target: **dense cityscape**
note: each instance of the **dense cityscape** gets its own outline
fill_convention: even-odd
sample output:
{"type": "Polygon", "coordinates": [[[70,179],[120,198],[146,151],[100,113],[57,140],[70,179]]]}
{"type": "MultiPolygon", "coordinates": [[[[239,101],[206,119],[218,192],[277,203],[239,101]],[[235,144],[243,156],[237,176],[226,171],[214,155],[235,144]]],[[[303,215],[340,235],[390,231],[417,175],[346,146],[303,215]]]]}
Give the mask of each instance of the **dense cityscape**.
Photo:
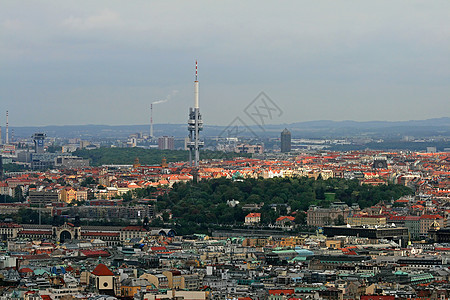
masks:
{"type": "MultiPolygon", "coordinates": [[[[138,157],[132,157],[133,164],[107,164],[91,166],[93,156],[79,157],[73,153],[109,150],[83,140],[69,140],[64,144],[41,133],[26,138],[3,142],[1,194],[3,198],[0,204],[2,249],[0,277],[3,297],[22,299],[128,299],[338,299],[375,299],[446,298],[450,273],[447,258],[450,247],[450,229],[446,228],[450,210],[447,204],[450,196],[450,154],[430,146],[424,151],[387,151],[373,150],[340,152],[323,149],[292,149],[291,131],[283,129],[274,150],[264,150],[263,143],[243,144],[240,138],[226,139],[227,146],[234,145],[231,152],[211,151],[210,158],[200,160],[197,167],[188,161],[169,161],[164,157],[159,164],[143,165],[138,157]]],[[[174,147],[174,137],[155,137],[147,136],[148,148],[142,150],[169,156],[174,147]]],[[[131,155],[137,144],[123,143],[121,155],[131,155]]],[[[132,135],[128,140],[134,142],[139,136],[132,135]]]]}

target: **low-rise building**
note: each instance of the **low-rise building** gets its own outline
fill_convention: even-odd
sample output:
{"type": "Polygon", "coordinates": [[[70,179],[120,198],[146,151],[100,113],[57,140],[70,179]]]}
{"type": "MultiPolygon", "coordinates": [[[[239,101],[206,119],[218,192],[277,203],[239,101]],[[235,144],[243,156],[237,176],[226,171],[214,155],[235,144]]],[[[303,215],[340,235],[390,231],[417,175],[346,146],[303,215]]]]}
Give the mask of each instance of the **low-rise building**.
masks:
{"type": "Polygon", "coordinates": [[[342,202],[333,202],[329,208],[324,208],[316,206],[310,206],[307,212],[307,224],[311,226],[321,226],[330,225],[338,223],[339,217],[344,222],[350,215],[356,214],[360,212],[359,206],[355,206],[349,207],[346,203],[342,202]]]}
{"type": "Polygon", "coordinates": [[[252,225],[260,223],[261,219],[261,213],[249,213],[249,214],[245,216],[245,224],[248,225],[252,225]]]}
{"type": "Polygon", "coordinates": [[[168,279],[165,275],[161,274],[154,274],[146,273],[140,276],[140,278],[146,280],[152,284],[158,289],[168,289],[169,287],[168,283],[168,279]]]}
{"type": "Polygon", "coordinates": [[[13,238],[17,238],[19,232],[23,230],[23,227],[20,225],[13,223],[0,223],[0,234],[2,241],[6,241],[8,239],[13,238]]]}
{"type": "Polygon", "coordinates": [[[130,239],[137,238],[142,238],[147,236],[148,234],[148,232],[144,227],[140,226],[129,226],[122,228],[120,231],[120,240],[123,241],[130,239]]]}
{"type": "Polygon", "coordinates": [[[444,219],[442,216],[438,215],[432,215],[426,214],[421,216],[420,217],[419,223],[420,229],[420,235],[425,236],[427,236],[429,230],[431,226],[435,222],[439,224],[440,228],[444,228],[444,219]]]}
{"type": "Polygon", "coordinates": [[[60,201],[59,200],[59,196],[57,192],[55,191],[29,191],[29,201],[30,205],[36,205],[44,207],[47,205],[51,205],[52,203],[60,201]]]}
{"type": "Polygon", "coordinates": [[[354,214],[356,215],[351,215],[347,217],[347,224],[351,225],[352,226],[359,226],[364,225],[375,226],[386,225],[386,216],[382,215],[372,215],[354,214]]]}

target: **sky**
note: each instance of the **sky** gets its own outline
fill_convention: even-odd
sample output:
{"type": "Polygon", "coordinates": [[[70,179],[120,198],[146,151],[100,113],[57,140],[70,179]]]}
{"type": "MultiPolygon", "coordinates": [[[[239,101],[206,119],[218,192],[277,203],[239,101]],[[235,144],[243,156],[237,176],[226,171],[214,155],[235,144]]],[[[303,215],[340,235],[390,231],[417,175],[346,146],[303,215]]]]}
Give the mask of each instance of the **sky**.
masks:
{"type": "Polygon", "coordinates": [[[185,1],[43,0],[39,1],[2,0],[0,12],[0,126],[5,126],[5,111],[9,111],[10,126],[31,126],[99,124],[118,125],[149,124],[151,102],[162,101],[154,106],[154,123],[183,124],[187,122],[188,110],[193,104],[193,85],[196,59],[200,86],[200,108],[205,124],[226,125],[238,118],[250,126],[254,120],[245,112],[248,105],[265,109],[257,97],[262,91],[279,110],[265,122],[275,124],[317,120],[398,121],[448,117],[450,110],[450,1],[379,0],[375,1],[348,0],[242,1],[185,1]]]}

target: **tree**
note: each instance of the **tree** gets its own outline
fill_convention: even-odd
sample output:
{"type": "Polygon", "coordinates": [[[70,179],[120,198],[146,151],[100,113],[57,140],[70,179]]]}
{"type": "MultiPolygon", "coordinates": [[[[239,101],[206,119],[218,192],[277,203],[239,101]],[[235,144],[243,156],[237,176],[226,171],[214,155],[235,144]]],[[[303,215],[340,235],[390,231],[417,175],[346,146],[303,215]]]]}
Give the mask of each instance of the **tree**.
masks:
{"type": "Polygon", "coordinates": [[[166,211],[164,213],[163,211],[162,218],[164,222],[168,222],[170,217],[169,213],[166,211]]]}
{"type": "Polygon", "coordinates": [[[2,194],[4,195],[0,195],[0,202],[3,203],[11,203],[16,202],[14,198],[8,195],[2,194]]]}
{"type": "Polygon", "coordinates": [[[87,177],[82,181],[80,185],[83,187],[85,187],[99,183],[91,176],[89,176],[87,177]]]}
{"type": "Polygon", "coordinates": [[[279,211],[279,214],[285,216],[283,215],[287,215],[287,206],[283,205],[279,206],[277,206],[277,210],[279,211]]]}
{"type": "Polygon", "coordinates": [[[335,225],[345,225],[346,223],[344,219],[343,215],[338,215],[336,219],[334,221],[335,225]]]}
{"type": "Polygon", "coordinates": [[[145,216],[143,220],[143,225],[147,230],[149,227],[149,217],[147,216],[145,216]]]}
{"type": "MultiPolygon", "coordinates": [[[[288,205],[297,213],[296,224],[306,224],[306,216],[305,212],[311,204],[324,207],[329,206],[332,200],[325,194],[334,193],[336,198],[350,205],[357,203],[363,208],[376,204],[379,199],[395,199],[412,191],[406,187],[394,185],[380,187],[366,186],[360,186],[358,180],[348,180],[337,178],[325,180],[316,180],[312,178],[299,177],[295,178],[246,179],[239,181],[222,178],[201,181],[196,184],[191,182],[174,184],[172,188],[165,193],[157,197],[156,207],[157,211],[170,210],[178,226],[192,226],[182,228],[181,232],[193,233],[220,225],[242,224],[247,213],[242,210],[243,205],[265,202],[260,212],[262,213],[261,224],[272,224],[280,214],[286,215],[284,208],[288,205]],[[227,200],[235,199],[241,202],[238,206],[231,208],[226,204],[227,200]],[[271,209],[270,204],[279,204],[277,211],[271,209]],[[315,195],[324,195],[320,199],[315,195]]],[[[328,224],[344,224],[345,220],[341,219],[327,219],[323,221],[328,224]]],[[[143,196],[151,195],[151,191],[144,189],[138,195],[143,196]]]]}
{"type": "Polygon", "coordinates": [[[62,151],[62,147],[54,144],[47,147],[47,152],[52,153],[60,152],[62,151]]]}
{"type": "MultiPolygon", "coordinates": [[[[185,161],[188,159],[188,155],[186,151],[180,150],[170,150],[146,149],[134,147],[135,148],[102,148],[90,150],[82,149],[76,150],[73,154],[90,160],[92,165],[96,166],[104,164],[133,164],[136,157],[139,157],[140,163],[144,165],[149,165],[160,164],[163,158],[166,158],[168,162],[185,161]]],[[[209,151],[207,150],[202,152],[202,156],[204,159],[213,158],[218,158],[229,159],[235,157],[251,157],[251,154],[233,153],[226,153],[219,151],[209,151]]]]}
{"type": "Polygon", "coordinates": [[[126,193],[122,194],[123,201],[126,202],[130,202],[133,198],[131,191],[127,191],[126,193]]]}
{"type": "Polygon", "coordinates": [[[16,186],[14,190],[14,200],[17,202],[23,202],[25,199],[23,193],[22,187],[20,186],[16,186]]]}
{"type": "Polygon", "coordinates": [[[303,225],[307,224],[307,216],[306,212],[302,211],[297,211],[297,213],[294,220],[295,224],[303,225]]]}
{"type": "MultiPolygon", "coordinates": [[[[155,220],[154,218],[150,224],[150,227],[163,227],[164,225],[163,220],[160,218],[155,218],[155,220]]],[[[177,231],[178,233],[178,230],[177,231]]]]}
{"type": "Polygon", "coordinates": [[[275,220],[279,217],[279,214],[268,205],[266,204],[262,207],[261,212],[261,223],[265,225],[272,224],[276,221],[275,220]]]}

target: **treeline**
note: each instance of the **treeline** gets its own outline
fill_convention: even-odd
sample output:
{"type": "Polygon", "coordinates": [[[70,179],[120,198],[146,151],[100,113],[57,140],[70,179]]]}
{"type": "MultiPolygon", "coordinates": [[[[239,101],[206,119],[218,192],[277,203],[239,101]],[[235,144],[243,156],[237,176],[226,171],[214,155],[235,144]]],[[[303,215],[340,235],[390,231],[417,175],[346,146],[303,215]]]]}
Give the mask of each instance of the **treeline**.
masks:
{"type": "MultiPolygon", "coordinates": [[[[139,148],[135,147],[136,148],[102,148],[90,150],[83,149],[75,151],[74,155],[88,159],[90,159],[91,165],[96,166],[107,164],[133,164],[136,158],[139,158],[139,162],[143,165],[152,165],[161,164],[163,157],[169,162],[186,161],[188,160],[188,151],[180,150],[170,150],[148,149],[139,148]]],[[[201,151],[201,159],[230,159],[236,157],[249,157],[249,154],[227,153],[216,151],[201,151]]]]}
{"type": "Polygon", "coordinates": [[[9,219],[13,222],[19,224],[39,224],[39,219],[41,222],[41,224],[52,224],[53,219],[49,213],[43,212],[42,211],[40,215],[38,210],[34,210],[30,208],[20,208],[17,213],[12,214],[8,215],[3,215],[2,218],[4,220],[9,219]]]}
{"type": "MultiPolygon", "coordinates": [[[[53,225],[60,226],[66,222],[70,222],[74,223],[76,218],[72,217],[62,216],[54,216],[52,217],[50,213],[46,212],[42,212],[39,215],[39,211],[29,208],[20,208],[17,213],[6,215],[2,215],[2,221],[8,220],[14,223],[21,224],[38,224],[53,225]]],[[[80,221],[81,226],[121,226],[125,227],[131,224],[130,220],[120,219],[108,219],[86,220],[80,221]]],[[[142,226],[142,220],[138,220],[137,224],[142,226]]]]}
{"type": "Polygon", "coordinates": [[[9,164],[4,164],[3,167],[4,172],[20,172],[26,170],[26,168],[25,166],[12,163],[7,163],[9,164]]]}
{"type": "Polygon", "coordinates": [[[170,209],[174,218],[183,232],[188,228],[211,224],[242,224],[248,211],[244,211],[242,207],[247,204],[264,204],[260,210],[262,214],[261,219],[262,224],[273,224],[276,218],[287,213],[287,206],[291,207],[291,212],[298,211],[298,223],[304,222],[304,212],[312,205],[327,207],[334,201],[343,201],[350,205],[356,203],[362,208],[371,206],[381,201],[389,202],[404,195],[413,194],[412,190],[404,186],[394,184],[378,186],[360,185],[357,180],[349,180],[334,178],[325,180],[302,177],[298,178],[251,179],[233,180],[223,178],[203,181],[196,183],[191,182],[174,184],[173,189],[167,194],[158,198],[157,205],[158,210],[170,209]],[[227,205],[227,200],[234,200],[239,201],[238,205],[234,207],[227,205]]]}

